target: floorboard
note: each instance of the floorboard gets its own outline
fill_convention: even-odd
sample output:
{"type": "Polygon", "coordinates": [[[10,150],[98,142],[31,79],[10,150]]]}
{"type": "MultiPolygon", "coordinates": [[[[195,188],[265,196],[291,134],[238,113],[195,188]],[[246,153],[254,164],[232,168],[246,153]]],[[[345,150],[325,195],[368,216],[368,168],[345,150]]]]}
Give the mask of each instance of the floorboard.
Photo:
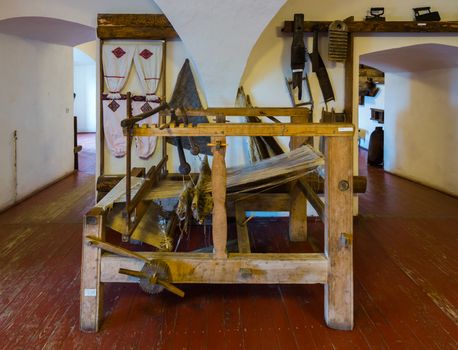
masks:
{"type": "MultiPolygon", "coordinates": [[[[144,294],[136,285],[106,284],[105,290],[104,324],[98,334],[87,334],[79,332],[79,288],[82,216],[94,203],[94,175],[95,163],[91,157],[91,134],[84,134],[83,150],[87,152],[80,156],[80,172],[65,179],[0,215],[0,349],[303,349],[458,349],[458,199],[371,167],[366,168],[365,151],[360,154],[360,172],[368,177],[368,192],[360,197],[360,215],[355,220],[354,228],[355,328],[353,332],[341,332],[326,328],[323,317],[323,285],[181,285],[187,294],[184,300],[166,292],[152,296],[144,294]]],[[[255,218],[248,223],[252,250],[259,252],[310,252],[323,250],[323,224],[317,219],[309,219],[309,242],[288,242],[287,237],[288,219],[255,218]]],[[[210,243],[199,226],[183,239],[180,250],[185,251],[210,243]]],[[[230,223],[231,235],[235,237],[235,226],[230,223]]]]}

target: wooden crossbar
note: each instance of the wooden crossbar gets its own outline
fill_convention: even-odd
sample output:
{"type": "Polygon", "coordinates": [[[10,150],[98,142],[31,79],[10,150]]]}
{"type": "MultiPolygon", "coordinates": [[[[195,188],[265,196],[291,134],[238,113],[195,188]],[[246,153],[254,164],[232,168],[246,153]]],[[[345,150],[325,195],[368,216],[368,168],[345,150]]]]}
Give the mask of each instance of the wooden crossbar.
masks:
{"type": "Polygon", "coordinates": [[[167,128],[162,129],[155,124],[149,125],[144,124],[140,127],[133,128],[133,136],[342,136],[351,137],[354,133],[354,126],[351,124],[340,123],[336,124],[314,123],[309,123],[295,124],[285,123],[279,124],[275,123],[228,123],[224,124],[208,123],[202,123],[195,126],[189,124],[188,126],[180,125],[178,127],[172,124],[167,128]]]}
{"type": "MultiPolygon", "coordinates": [[[[324,254],[317,253],[279,254],[268,254],[256,253],[242,254],[238,253],[228,254],[227,259],[215,259],[213,253],[177,253],[155,252],[145,252],[140,253],[149,259],[157,259],[167,263],[170,271],[169,279],[170,283],[207,283],[226,284],[230,283],[247,284],[260,284],[275,283],[302,284],[327,283],[328,261],[324,254]]],[[[120,267],[134,270],[141,270],[144,262],[137,259],[122,257],[110,254],[103,254],[101,260],[101,282],[138,282],[138,280],[118,273],[120,267]]]]}

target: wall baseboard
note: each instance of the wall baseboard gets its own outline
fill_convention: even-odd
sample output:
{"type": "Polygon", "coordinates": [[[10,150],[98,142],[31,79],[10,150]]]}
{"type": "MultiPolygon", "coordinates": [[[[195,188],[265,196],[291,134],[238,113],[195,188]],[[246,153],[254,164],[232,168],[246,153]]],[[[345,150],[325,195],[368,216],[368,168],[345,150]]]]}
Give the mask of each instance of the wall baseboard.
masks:
{"type": "Polygon", "coordinates": [[[68,172],[47,184],[43,186],[42,186],[23,197],[19,199],[13,203],[6,206],[0,209],[0,214],[1,214],[10,209],[16,206],[29,199],[35,195],[43,191],[59,182],[68,177],[77,173],[79,171],[75,170],[71,170],[73,171],[68,172]]]}
{"type": "Polygon", "coordinates": [[[416,184],[418,184],[429,188],[430,189],[437,191],[444,194],[458,199],[458,195],[440,188],[437,188],[431,185],[410,177],[408,176],[402,175],[383,169],[384,171],[385,172],[391,175],[407,180],[416,184]]]}

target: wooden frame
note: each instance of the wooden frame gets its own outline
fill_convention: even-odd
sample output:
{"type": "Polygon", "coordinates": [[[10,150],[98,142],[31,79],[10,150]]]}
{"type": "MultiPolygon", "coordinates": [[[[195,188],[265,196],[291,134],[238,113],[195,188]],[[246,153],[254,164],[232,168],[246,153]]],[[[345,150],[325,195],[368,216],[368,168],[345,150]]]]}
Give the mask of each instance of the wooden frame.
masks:
{"type": "MultiPolygon", "coordinates": [[[[281,135],[310,136],[325,135],[326,176],[324,180],[325,200],[323,218],[325,225],[325,249],[323,253],[303,254],[260,254],[251,253],[246,225],[245,211],[252,206],[253,201],[235,201],[238,243],[240,252],[236,254],[227,254],[225,250],[227,242],[226,210],[225,201],[225,136],[232,133],[227,132],[232,124],[224,124],[225,115],[219,110],[218,123],[203,127],[167,128],[165,132],[159,128],[135,128],[134,134],[140,130],[149,130],[149,135],[166,136],[164,135],[182,136],[182,130],[200,130],[199,135],[205,134],[212,137],[214,158],[212,179],[213,195],[219,192],[220,197],[219,201],[214,200],[213,222],[219,222],[213,226],[212,232],[215,249],[213,253],[139,253],[150,259],[159,260],[168,265],[170,271],[169,282],[190,283],[235,283],[239,284],[252,283],[264,284],[299,283],[303,284],[318,283],[325,285],[325,319],[328,326],[338,329],[348,330],[353,328],[352,224],[352,198],[353,192],[352,179],[352,144],[354,128],[351,124],[327,124],[301,123],[284,125],[256,123],[260,128],[255,130],[251,124],[236,125],[237,133],[243,135],[255,133],[262,135],[281,135]]],[[[118,273],[120,267],[137,270],[145,263],[140,260],[101,252],[96,246],[90,245],[87,236],[95,237],[103,240],[106,213],[99,209],[93,209],[84,217],[82,270],[81,279],[81,330],[90,332],[98,330],[102,319],[103,293],[103,283],[123,282],[139,282],[136,278],[129,277],[118,273]]],[[[269,210],[275,210],[289,208],[287,194],[277,194],[279,201],[269,201],[269,210]]],[[[258,198],[273,194],[257,194],[258,198]]],[[[259,114],[259,110],[251,110],[250,113],[259,114]]],[[[268,201],[255,201],[262,204],[268,201]]],[[[227,114],[235,112],[231,109],[227,114]]]]}

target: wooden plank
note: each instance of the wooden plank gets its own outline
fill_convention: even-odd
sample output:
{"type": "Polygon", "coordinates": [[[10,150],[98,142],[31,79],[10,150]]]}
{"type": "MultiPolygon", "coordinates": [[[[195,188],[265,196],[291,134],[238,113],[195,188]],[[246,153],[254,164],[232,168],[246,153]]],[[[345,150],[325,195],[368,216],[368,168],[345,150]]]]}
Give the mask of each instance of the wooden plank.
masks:
{"type": "Polygon", "coordinates": [[[251,253],[250,243],[247,225],[245,211],[241,205],[240,206],[237,201],[235,204],[235,213],[236,225],[237,237],[238,249],[239,253],[251,253]]]}
{"type": "Polygon", "coordinates": [[[99,88],[100,86],[99,95],[100,110],[99,119],[99,145],[98,150],[99,154],[99,175],[103,175],[105,171],[105,144],[104,125],[103,118],[104,120],[103,111],[103,95],[105,84],[103,66],[102,58],[103,56],[103,40],[99,40],[98,44],[99,46],[99,88]]]}
{"type": "Polygon", "coordinates": [[[100,279],[101,269],[100,271],[101,250],[96,247],[87,245],[85,237],[88,235],[96,237],[102,240],[105,240],[105,212],[100,208],[93,208],[84,216],[83,237],[81,275],[80,298],[80,329],[85,332],[98,332],[103,316],[103,285],[100,279]]]}
{"type": "MultiPolygon", "coordinates": [[[[458,32],[458,21],[430,21],[426,22],[404,21],[354,21],[347,23],[349,32],[358,33],[377,32],[381,33],[406,32],[416,33],[429,32],[445,33],[452,32],[458,32]]],[[[320,32],[327,32],[331,21],[304,21],[304,32],[312,32],[317,29],[320,32]]],[[[293,33],[293,21],[285,21],[282,30],[283,33],[293,33]]]]}
{"type": "Polygon", "coordinates": [[[237,202],[238,207],[246,211],[289,211],[290,195],[286,193],[247,193],[245,194],[240,194],[232,196],[229,195],[229,199],[237,202]]]}
{"type": "Polygon", "coordinates": [[[213,205],[212,220],[212,234],[215,258],[220,259],[225,259],[227,256],[226,252],[227,236],[227,224],[226,201],[226,182],[227,180],[225,159],[226,147],[226,137],[212,137],[211,141],[214,146],[212,148],[213,157],[212,166],[212,176],[211,180],[212,188],[213,205]]]}
{"type": "Polygon", "coordinates": [[[310,114],[310,110],[306,108],[278,107],[210,107],[205,109],[195,109],[177,110],[177,116],[203,116],[201,115],[210,116],[215,116],[219,115],[230,116],[237,116],[252,117],[256,116],[260,117],[275,116],[286,116],[307,118],[310,114]]]}
{"type": "Polygon", "coordinates": [[[328,326],[335,329],[348,330],[353,329],[353,272],[352,251],[353,243],[352,238],[353,234],[352,197],[352,138],[325,138],[325,145],[326,168],[325,189],[325,254],[329,261],[330,270],[328,282],[325,286],[325,319],[328,326]]]}
{"type": "MultiPolygon", "coordinates": [[[[299,188],[297,182],[294,182],[290,188],[289,231],[289,237],[292,242],[307,241],[307,201],[305,196],[299,188]]],[[[290,149],[292,150],[296,149],[309,141],[309,138],[304,136],[295,136],[290,138],[290,149]]],[[[291,120],[291,124],[299,124],[303,121],[292,115],[291,120]]],[[[306,122],[310,122],[311,113],[308,113],[306,122]]],[[[305,107],[304,110],[309,111],[305,107]]]]}
{"type": "MultiPolygon", "coordinates": [[[[285,283],[289,284],[316,283],[326,283],[328,271],[328,262],[324,255],[319,253],[299,253],[271,254],[253,253],[249,254],[229,253],[227,259],[214,259],[213,253],[176,253],[154,252],[142,252],[141,254],[150,259],[156,259],[167,263],[170,270],[170,283],[209,283],[222,284],[235,283],[248,284],[285,283]]],[[[120,267],[135,270],[140,270],[144,262],[137,259],[127,258],[105,253],[102,257],[102,282],[137,282],[137,279],[117,273],[120,267]]]]}
{"type": "Polygon", "coordinates": [[[291,188],[290,193],[289,221],[289,239],[294,242],[307,241],[307,201],[305,196],[298,186],[297,182],[294,182],[291,188]]]}
{"type": "Polygon", "coordinates": [[[344,112],[346,116],[346,121],[352,123],[353,121],[353,89],[354,73],[353,69],[354,59],[354,54],[353,50],[354,44],[354,35],[351,33],[349,33],[348,41],[347,56],[345,63],[344,101],[344,112]]]}
{"type": "Polygon", "coordinates": [[[153,124],[148,127],[136,127],[133,131],[133,136],[347,136],[353,136],[354,128],[353,124],[341,123],[314,123],[294,124],[284,123],[286,124],[263,123],[232,123],[221,125],[214,123],[205,123],[194,126],[190,125],[187,128],[182,125],[178,127],[171,126],[170,128],[160,129],[157,125],[153,124]]]}
{"type": "Polygon", "coordinates": [[[97,20],[97,36],[101,39],[107,40],[110,39],[137,39],[158,40],[173,39],[178,38],[178,34],[168,20],[165,15],[159,14],[99,14],[97,20]]]}

